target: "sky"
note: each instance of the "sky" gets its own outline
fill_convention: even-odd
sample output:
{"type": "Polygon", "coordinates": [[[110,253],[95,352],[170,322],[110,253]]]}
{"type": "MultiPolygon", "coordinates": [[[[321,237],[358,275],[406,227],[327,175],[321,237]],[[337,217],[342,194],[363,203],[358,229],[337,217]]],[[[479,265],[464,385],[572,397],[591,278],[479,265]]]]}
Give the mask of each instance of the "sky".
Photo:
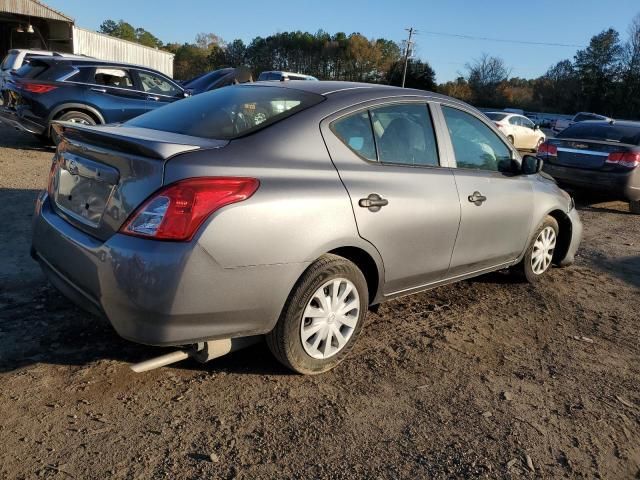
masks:
{"type": "Polygon", "coordinates": [[[503,58],[514,76],[532,78],[542,75],[550,66],[563,59],[572,58],[579,46],[586,46],[592,36],[610,27],[618,30],[624,41],[631,19],[640,12],[640,0],[531,0],[525,1],[481,0],[405,0],[401,2],[386,0],[268,0],[222,1],[200,0],[149,0],[44,0],[48,5],[74,18],[77,26],[96,30],[105,19],[124,20],[136,27],[143,27],[165,42],[193,42],[198,32],[215,33],[227,41],[239,38],[247,43],[257,36],[266,36],[279,32],[299,30],[313,32],[322,29],[328,32],[360,33],[369,38],[385,38],[399,42],[406,39],[408,26],[417,28],[415,57],[428,61],[434,69],[439,83],[454,79],[465,72],[465,65],[485,53],[503,58]],[[505,40],[495,41],[437,35],[432,32],[505,40]],[[550,46],[521,44],[513,41],[554,43],[574,46],[550,46]]]}

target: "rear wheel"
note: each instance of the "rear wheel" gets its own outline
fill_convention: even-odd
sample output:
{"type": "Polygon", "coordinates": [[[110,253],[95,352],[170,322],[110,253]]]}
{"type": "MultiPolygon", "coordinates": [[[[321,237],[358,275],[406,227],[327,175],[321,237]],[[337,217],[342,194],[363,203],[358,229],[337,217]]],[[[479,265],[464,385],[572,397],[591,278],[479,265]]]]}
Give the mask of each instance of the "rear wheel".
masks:
{"type": "Polygon", "coordinates": [[[531,283],[537,282],[551,267],[557,243],[559,228],[557,221],[552,216],[547,216],[534,235],[532,240],[521,262],[515,267],[514,271],[522,278],[531,283]]]}
{"type": "Polygon", "coordinates": [[[295,285],[286,303],[276,326],[266,337],[270,350],[279,361],[296,372],[304,374],[318,374],[332,369],[344,359],[352,347],[362,328],[368,305],[368,291],[365,278],[356,265],[342,257],[328,254],[321,257],[309,267],[295,285]]]}
{"type": "MultiPolygon", "coordinates": [[[[84,125],[96,125],[96,121],[89,115],[83,112],[77,111],[69,111],[58,117],[54,120],[67,121],[72,123],[76,123],[84,125]]],[[[55,132],[52,128],[51,131],[51,138],[54,144],[57,145],[59,141],[55,132]]]]}
{"type": "Polygon", "coordinates": [[[629,209],[631,213],[636,214],[640,214],[640,200],[635,200],[637,201],[630,201],[629,204],[629,209]]]}

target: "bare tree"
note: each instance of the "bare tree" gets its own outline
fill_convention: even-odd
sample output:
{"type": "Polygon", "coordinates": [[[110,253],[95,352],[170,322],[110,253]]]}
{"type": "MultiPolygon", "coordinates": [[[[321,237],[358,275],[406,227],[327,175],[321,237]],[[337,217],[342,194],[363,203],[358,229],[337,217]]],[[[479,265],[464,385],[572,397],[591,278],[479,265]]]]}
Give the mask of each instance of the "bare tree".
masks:
{"type": "Polygon", "coordinates": [[[466,65],[468,73],[467,80],[471,89],[475,103],[479,105],[487,105],[494,104],[500,100],[502,95],[499,88],[508,78],[511,72],[502,58],[490,56],[484,52],[481,57],[466,65]]]}

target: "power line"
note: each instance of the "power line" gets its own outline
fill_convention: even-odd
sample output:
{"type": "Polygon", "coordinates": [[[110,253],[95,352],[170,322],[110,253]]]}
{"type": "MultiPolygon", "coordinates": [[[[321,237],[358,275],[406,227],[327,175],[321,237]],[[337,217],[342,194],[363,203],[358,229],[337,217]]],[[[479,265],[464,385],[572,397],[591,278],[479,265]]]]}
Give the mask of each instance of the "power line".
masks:
{"type": "Polygon", "coordinates": [[[571,44],[529,41],[521,40],[503,39],[487,37],[482,37],[460,34],[459,34],[421,30],[421,33],[459,38],[470,40],[474,40],[491,41],[505,43],[524,44],[529,45],[546,46],[561,47],[584,48],[584,45],[571,44]]]}

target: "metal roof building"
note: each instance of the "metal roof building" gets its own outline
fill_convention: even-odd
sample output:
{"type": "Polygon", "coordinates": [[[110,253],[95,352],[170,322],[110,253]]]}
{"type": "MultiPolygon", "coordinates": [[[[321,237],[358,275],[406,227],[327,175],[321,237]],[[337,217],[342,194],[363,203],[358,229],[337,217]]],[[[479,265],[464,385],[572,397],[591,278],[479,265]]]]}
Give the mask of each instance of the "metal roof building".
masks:
{"type": "Polygon", "coordinates": [[[0,0],[0,61],[12,48],[49,50],[90,56],[101,59],[138,64],[153,68],[171,76],[173,75],[173,54],[74,26],[74,19],[56,10],[37,0],[0,0]]]}

